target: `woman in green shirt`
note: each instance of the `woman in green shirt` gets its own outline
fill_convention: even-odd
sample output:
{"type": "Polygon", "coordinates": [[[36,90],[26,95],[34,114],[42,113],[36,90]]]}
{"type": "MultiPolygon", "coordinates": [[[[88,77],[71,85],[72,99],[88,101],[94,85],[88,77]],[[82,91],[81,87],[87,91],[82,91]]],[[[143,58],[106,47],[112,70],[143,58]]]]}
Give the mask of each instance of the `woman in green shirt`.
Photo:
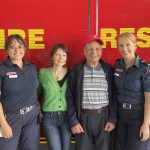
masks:
{"type": "Polygon", "coordinates": [[[67,112],[66,91],[67,82],[68,70],[66,66],[66,64],[68,53],[68,48],[63,44],[57,44],[52,47],[51,52],[51,60],[52,66],[49,68],[44,68],[40,69],[38,77],[39,79],[39,86],[38,91],[43,97],[42,104],[43,116],[43,126],[48,144],[49,149],[52,150],[69,150],[70,148],[70,142],[71,134],[68,121],[67,112]]]}

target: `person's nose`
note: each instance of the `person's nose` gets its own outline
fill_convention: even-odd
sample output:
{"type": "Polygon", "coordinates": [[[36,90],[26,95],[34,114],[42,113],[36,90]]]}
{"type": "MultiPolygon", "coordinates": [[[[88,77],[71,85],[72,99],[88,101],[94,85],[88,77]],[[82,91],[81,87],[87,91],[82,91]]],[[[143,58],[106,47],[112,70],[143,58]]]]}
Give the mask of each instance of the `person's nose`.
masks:
{"type": "Polygon", "coordinates": [[[63,55],[60,55],[60,59],[64,58],[63,57],[63,55]]]}
{"type": "Polygon", "coordinates": [[[97,54],[97,50],[95,49],[93,49],[92,54],[95,55],[97,54]]]}
{"type": "Polygon", "coordinates": [[[124,46],[123,49],[126,50],[127,50],[126,46],[124,46]]]}
{"type": "Polygon", "coordinates": [[[17,53],[19,51],[19,47],[14,47],[14,49],[17,53]]]}

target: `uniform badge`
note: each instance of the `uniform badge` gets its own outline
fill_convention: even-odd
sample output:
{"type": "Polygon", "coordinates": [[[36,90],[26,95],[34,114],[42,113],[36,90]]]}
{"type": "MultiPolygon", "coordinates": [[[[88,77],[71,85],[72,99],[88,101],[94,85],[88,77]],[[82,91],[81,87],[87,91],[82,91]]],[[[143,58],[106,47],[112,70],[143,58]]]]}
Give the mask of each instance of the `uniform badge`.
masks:
{"type": "Polygon", "coordinates": [[[15,72],[6,72],[6,74],[7,76],[12,75],[17,75],[17,73],[15,72]]]}
{"type": "Polygon", "coordinates": [[[119,73],[115,73],[114,75],[119,77],[119,73]]]}
{"type": "Polygon", "coordinates": [[[16,75],[9,75],[9,78],[17,78],[18,77],[17,73],[16,75]]]}
{"type": "Polygon", "coordinates": [[[114,69],[118,72],[123,72],[125,70],[118,68],[114,69]]]}
{"type": "Polygon", "coordinates": [[[16,72],[7,72],[6,75],[10,78],[17,78],[18,76],[16,72]]]}

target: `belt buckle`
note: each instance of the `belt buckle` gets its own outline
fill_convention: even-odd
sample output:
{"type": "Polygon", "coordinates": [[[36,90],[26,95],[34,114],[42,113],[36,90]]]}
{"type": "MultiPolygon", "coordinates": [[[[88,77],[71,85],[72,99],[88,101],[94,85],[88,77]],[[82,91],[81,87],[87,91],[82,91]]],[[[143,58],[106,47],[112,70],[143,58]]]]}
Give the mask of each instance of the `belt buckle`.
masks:
{"type": "Polygon", "coordinates": [[[122,107],[125,109],[131,109],[132,107],[132,105],[128,103],[123,103],[122,107]]]}
{"type": "Polygon", "coordinates": [[[30,109],[29,107],[25,107],[25,108],[20,109],[20,114],[22,115],[27,113],[30,109]]]}

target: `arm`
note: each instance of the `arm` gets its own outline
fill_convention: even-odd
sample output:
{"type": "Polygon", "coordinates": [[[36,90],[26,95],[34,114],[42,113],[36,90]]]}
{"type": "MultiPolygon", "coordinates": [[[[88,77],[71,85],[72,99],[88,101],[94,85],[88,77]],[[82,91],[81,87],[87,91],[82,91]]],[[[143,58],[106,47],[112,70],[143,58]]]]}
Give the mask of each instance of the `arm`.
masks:
{"type": "Polygon", "coordinates": [[[11,138],[13,134],[12,131],[11,127],[10,127],[5,118],[2,106],[1,102],[0,105],[0,123],[2,131],[2,134],[4,138],[11,138]]]}
{"type": "Polygon", "coordinates": [[[11,127],[9,125],[6,120],[3,109],[1,101],[2,101],[2,93],[1,89],[2,89],[3,78],[0,74],[0,125],[2,132],[3,137],[6,138],[11,138],[13,134],[12,131],[11,127]]]}
{"type": "Polygon", "coordinates": [[[82,127],[79,122],[77,118],[76,109],[75,111],[75,107],[76,93],[77,95],[76,90],[77,87],[76,82],[77,84],[74,70],[71,70],[68,77],[67,95],[68,107],[68,112],[69,120],[71,128],[73,134],[80,134],[78,133],[84,132],[82,127]]]}
{"type": "Polygon", "coordinates": [[[41,69],[38,74],[38,77],[39,85],[37,89],[37,93],[38,97],[40,94],[41,96],[43,92],[42,83],[42,77],[41,73],[42,75],[41,71],[41,69]]]}
{"type": "Polygon", "coordinates": [[[114,71],[112,67],[109,72],[108,79],[109,77],[108,81],[109,79],[109,84],[108,82],[109,86],[108,84],[109,87],[108,91],[110,104],[109,105],[109,114],[107,124],[106,122],[105,130],[109,132],[112,131],[115,127],[115,126],[117,119],[117,102],[116,95],[116,91],[114,83],[114,71]]]}
{"type": "Polygon", "coordinates": [[[150,128],[149,130],[150,126],[150,92],[145,92],[144,94],[145,98],[144,111],[144,120],[140,130],[140,135],[141,141],[146,141],[150,136],[150,128]]]}

